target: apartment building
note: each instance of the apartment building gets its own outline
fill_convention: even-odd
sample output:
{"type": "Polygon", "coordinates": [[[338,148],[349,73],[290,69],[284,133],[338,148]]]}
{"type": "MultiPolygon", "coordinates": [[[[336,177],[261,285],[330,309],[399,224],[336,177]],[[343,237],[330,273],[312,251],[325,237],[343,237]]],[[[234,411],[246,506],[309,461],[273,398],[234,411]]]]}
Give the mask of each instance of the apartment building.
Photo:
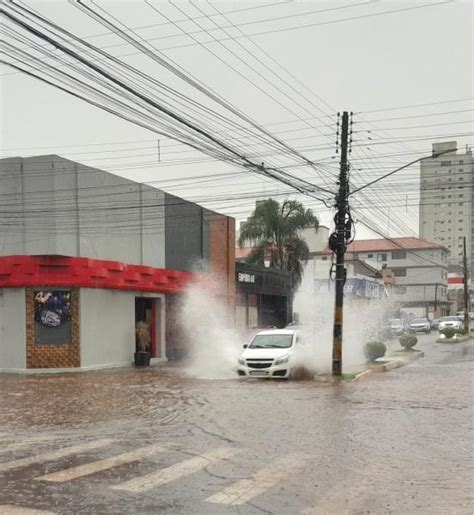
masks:
{"type": "MultiPolygon", "coordinates": [[[[463,238],[466,237],[467,254],[472,276],[474,269],[474,174],[474,164],[471,148],[467,147],[464,152],[459,150],[447,153],[421,161],[420,170],[420,191],[419,232],[420,238],[440,243],[450,250],[449,264],[456,265],[462,262],[463,252],[463,238]]],[[[433,156],[457,147],[457,141],[441,142],[432,144],[433,156]]]]}
{"type": "MultiPolygon", "coordinates": [[[[448,250],[444,245],[412,237],[403,238],[356,240],[347,247],[346,261],[358,261],[377,266],[384,270],[393,272],[394,286],[392,290],[394,298],[400,307],[408,309],[418,314],[433,317],[449,314],[450,304],[447,297],[448,277],[448,250]]],[[[324,276],[328,277],[332,262],[331,258],[332,252],[327,248],[322,251],[313,253],[312,258],[316,260],[313,267],[318,271],[317,278],[324,276]]]]}

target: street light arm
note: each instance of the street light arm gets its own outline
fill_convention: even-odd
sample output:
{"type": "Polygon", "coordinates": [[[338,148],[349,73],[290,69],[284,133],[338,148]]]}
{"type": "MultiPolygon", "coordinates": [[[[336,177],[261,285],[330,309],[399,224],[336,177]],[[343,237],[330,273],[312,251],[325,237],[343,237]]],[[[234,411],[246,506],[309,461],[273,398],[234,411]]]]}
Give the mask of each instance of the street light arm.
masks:
{"type": "Polygon", "coordinates": [[[444,154],[454,152],[458,149],[450,149],[440,152],[434,153],[433,155],[429,156],[422,157],[408,163],[368,183],[352,191],[349,195],[353,195],[353,194],[374,184],[402,170],[416,163],[425,159],[436,158],[444,154]]]}

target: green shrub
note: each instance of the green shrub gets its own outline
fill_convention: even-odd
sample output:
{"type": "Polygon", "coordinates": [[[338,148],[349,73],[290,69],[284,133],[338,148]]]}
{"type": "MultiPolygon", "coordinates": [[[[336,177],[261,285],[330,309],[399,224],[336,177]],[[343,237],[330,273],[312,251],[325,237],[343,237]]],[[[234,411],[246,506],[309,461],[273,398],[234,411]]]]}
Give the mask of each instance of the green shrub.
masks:
{"type": "Polygon", "coordinates": [[[450,327],[447,327],[440,332],[445,335],[445,337],[449,339],[453,337],[456,333],[457,332],[454,328],[450,327]]]}
{"type": "Polygon", "coordinates": [[[376,359],[384,356],[386,352],[386,347],[384,343],[380,341],[369,341],[364,347],[364,354],[368,361],[375,361],[376,359]]]}
{"type": "Polygon", "coordinates": [[[399,338],[399,342],[401,346],[408,350],[415,346],[418,340],[416,336],[414,334],[404,333],[406,334],[402,334],[399,338]]]}

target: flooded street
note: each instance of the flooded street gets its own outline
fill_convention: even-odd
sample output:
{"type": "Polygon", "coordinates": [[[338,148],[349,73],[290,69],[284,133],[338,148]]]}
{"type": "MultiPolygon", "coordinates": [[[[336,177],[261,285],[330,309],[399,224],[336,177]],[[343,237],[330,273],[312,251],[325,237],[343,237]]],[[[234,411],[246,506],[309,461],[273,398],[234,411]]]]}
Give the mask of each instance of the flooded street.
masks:
{"type": "MultiPolygon", "coordinates": [[[[7,375],[0,377],[0,504],[64,514],[77,513],[257,514],[432,513],[472,513],[473,509],[473,354],[472,343],[453,345],[434,344],[435,334],[419,337],[425,357],[407,366],[385,373],[373,374],[359,381],[335,384],[314,381],[200,380],[187,377],[180,366],[155,367],[145,370],[123,369],[77,374],[43,375],[7,375]]],[[[15,513],[12,508],[0,508],[0,513],[15,513]]]]}

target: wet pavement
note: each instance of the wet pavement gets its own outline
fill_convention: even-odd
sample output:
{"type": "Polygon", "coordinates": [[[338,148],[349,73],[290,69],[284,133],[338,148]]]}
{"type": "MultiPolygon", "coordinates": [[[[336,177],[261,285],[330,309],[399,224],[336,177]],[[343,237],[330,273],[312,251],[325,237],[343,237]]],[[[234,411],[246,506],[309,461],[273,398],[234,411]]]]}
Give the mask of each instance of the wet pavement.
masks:
{"type": "Polygon", "coordinates": [[[31,513],[28,509],[49,513],[152,514],[342,514],[383,513],[463,514],[474,513],[473,488],[473,394],[474,344],[436,344],[434,334],[420,337],[419,347],[426,356],[401,369],[373,375],[356,382],[331,384],[309,381],[224,380],[210,381],[188,378],[180,366],[155,367],[147,370],[126,369],[55,375],[0,375],[0,513],[31,513]]]}

